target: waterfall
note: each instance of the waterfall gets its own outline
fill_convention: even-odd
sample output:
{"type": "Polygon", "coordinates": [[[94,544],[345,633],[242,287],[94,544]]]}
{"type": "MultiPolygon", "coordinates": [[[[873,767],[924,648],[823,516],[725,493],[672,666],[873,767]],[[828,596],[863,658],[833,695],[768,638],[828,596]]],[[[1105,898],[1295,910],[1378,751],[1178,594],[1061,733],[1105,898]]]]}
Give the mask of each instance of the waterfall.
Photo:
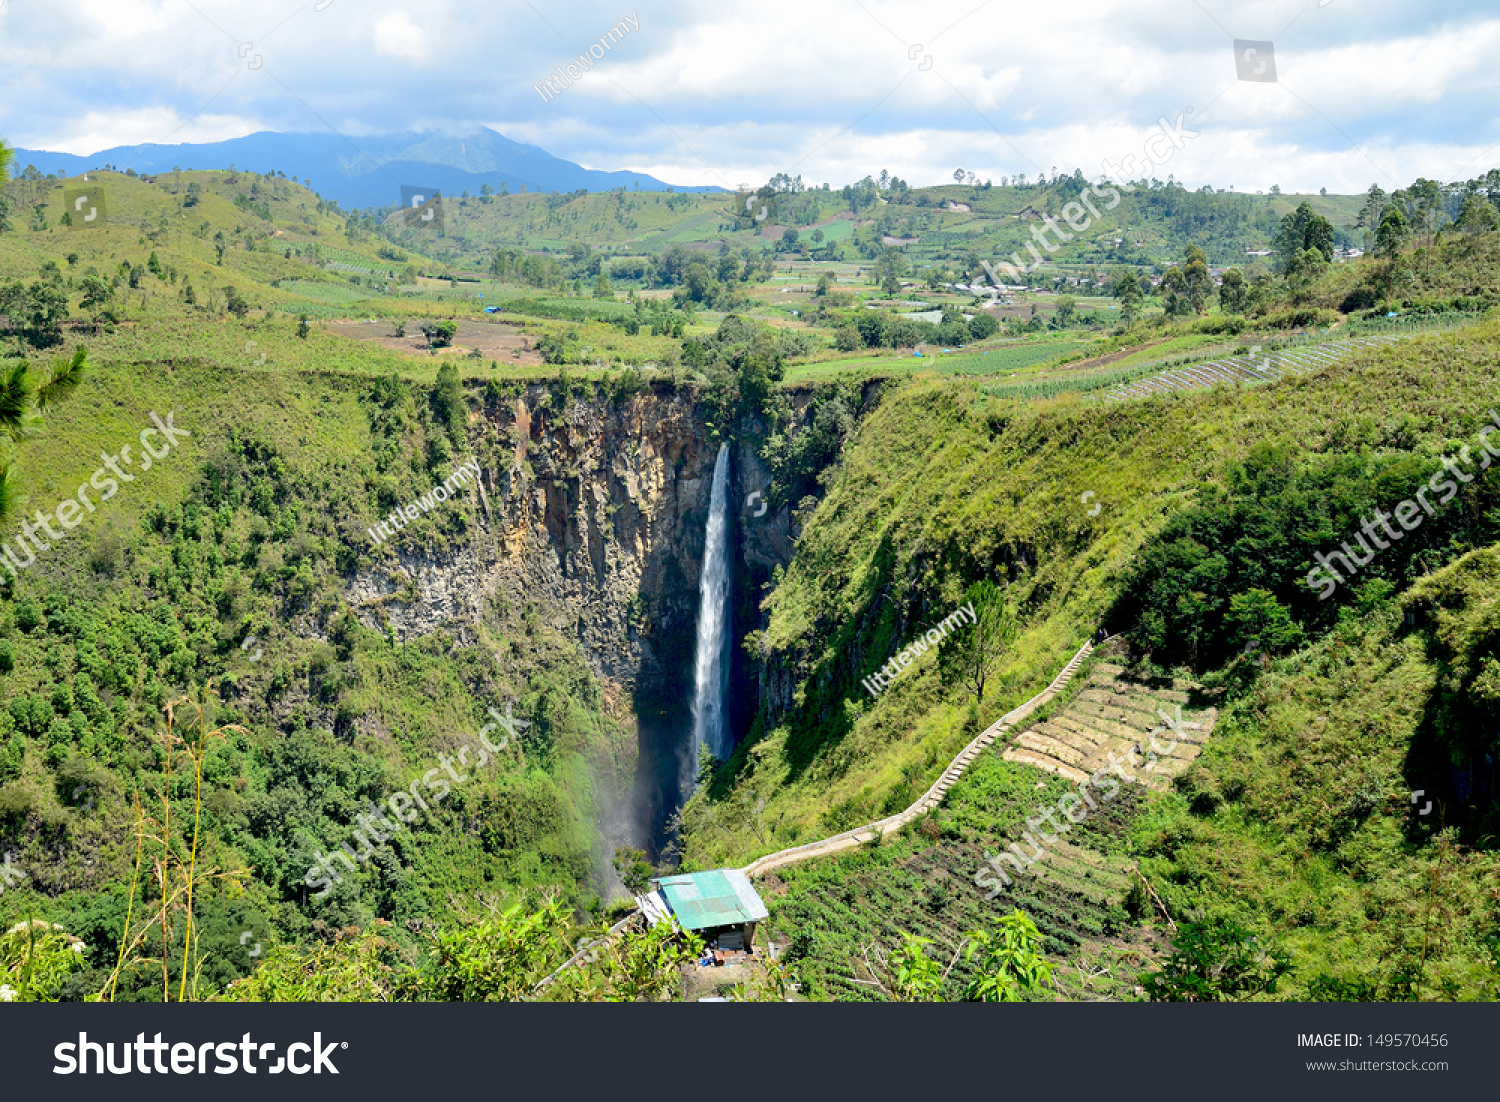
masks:
{"type": "Polygon", "coordinates": [[[720,760],[728,753],[725,719],[725,698],[728,680],[729,634],[728,626],[730,579],[728,556],[728,509],[729,445],[721,444],[715,465],[705,541],[694,662],[694,692],[692,708],[692,737],[683,766],[683,788],[685,795],[695,788],[700,746],[706,746],[720,760]]]}

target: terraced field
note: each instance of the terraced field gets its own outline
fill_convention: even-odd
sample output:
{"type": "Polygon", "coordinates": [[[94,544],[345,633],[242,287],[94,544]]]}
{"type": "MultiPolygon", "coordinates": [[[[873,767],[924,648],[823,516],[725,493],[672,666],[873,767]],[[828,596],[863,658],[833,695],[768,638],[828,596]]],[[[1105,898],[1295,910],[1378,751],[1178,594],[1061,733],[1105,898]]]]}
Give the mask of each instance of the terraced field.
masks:
{"type": "Polygon", "coordinates": [[[1120,401],[1180,390],[1193,390],[1228,384],[1243,385],[1278,381],[1287,375],[1300,375],[1335,363],[1356,351],[1380,346],[1401,338],[1395,336],[1383,335],[1343,340],[1319,345],[1300,347],[1262,357],[1234,356],[1180,368],[1133,382],[1118,385],[1101,396],[1104,401],[1120,401]]]}
{"type": "MultiPolygon", "coordinates": [[[[1123,667],[1103,662],[1095,665],[1084,688],[1063,710],[1019,734],[1002,753],[1006,760],[1021,762],[1059,775],[1076,784],[1111,766],[1111,761],[1138,763],[1141,780],[1151,788],[1163,789],[1199,755],[1217,720],[1217,708],[1190,708],[1192,685],[1176,680],[1168,687],[1152,686],[1128,677],[1123,667]]],[[[1126,763],[1125,770],[1134,773],[1136,767],[1126,763]]]]}
{"type": "Polygon", "coordinates": [[[1054,713],[983,751],[933,810],[898,837],[765,874],[761,890],[771,912],[771,929],[813,997],[860,1000],[879,998],[866,958],[875,945],[890,947],[903,930],[931,939],[929,954],[950,971],[942,997],[959,999],[968,976],[964,962],[954,959],[966,933],[1017,907],[1031,917],[1045,937],[1045,951],[1055,967],[1052,991],[1041,998],[1075,1000],[1140,998],[1139,975],[1154,968],[1163,948],[1156,901],[1135,868],[1128,841],[1130,827],[1151,795],[1196,758],[1217,721],[1217,711],[1192,683],[1139,680],[1110,658],[1123,652],[1114,641],[1054,713]],[[1003,886],[978,881],[996,850],[1022,841],[1043,809],[1051,808],[1092,770],[1107,765],[1111,751],[1144,783],[1122,786],[1003,886]],[[1166,752],[1152,756],[1152,732],[1166,752]]]}

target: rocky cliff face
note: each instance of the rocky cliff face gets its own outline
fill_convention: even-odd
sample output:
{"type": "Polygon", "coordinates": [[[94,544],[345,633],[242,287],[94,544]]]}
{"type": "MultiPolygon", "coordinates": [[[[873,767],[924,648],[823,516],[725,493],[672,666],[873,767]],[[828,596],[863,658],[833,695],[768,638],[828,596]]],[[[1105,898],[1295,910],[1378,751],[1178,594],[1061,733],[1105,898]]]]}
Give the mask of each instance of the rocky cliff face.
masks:
{"type": "MultiPolygon", "coordinates": [[[[599,677],[616,718],[637,728],[638,766],[634,793],[617,793],[619,809],[605,826],[615,840],[654,846],[682,795],[676,791],[676,756],[686,739],[699,579],[716,447],[707,443],[702,415],[692,392],[658,388],[619,402],[599,397],[556,403],[546,387],[535,386],[520,395],[470,416],[469,443],[482,468],[477,493],[448,507],[464,508],[473,520],[465,541],[441,551],[411,550],[398,538],[382,563],[354,578],[345,595],[367,624],[384,620],[400,639],[445,629],[464,642],[473,641],[480,618],[495,599],[517,609],[530,605],[558,631],[573,638],[599,677]]],[[[754,498],[735,520],[742,565],[763,577],[792,555],[786,517],[754,498]]],[[[771,481],[747,446],[735,450],[736,505],[771,481]]],[[[755,678],[737,659],[735,675],[755,678]]],[[[753,624],[736,623],[736,639],[753,624]]]]}
{"type": "Polygon", "coordinates": [[[602,677],[628,690],[641,678],[659,675],[661,664],[657,643],[695,615],[695,596],[685,590],[696,578],[713,461],[695,405],[682,394],[647,393],[618,405],[603,400],[579,401],[553,411],[547,390],[535,386],[524,396],[471,419],[470,446],[481,464],[481,494],[468,544],[439,553],[403,551],[397,541],[393,558],[353,581],[347,593],[355,607],[370,610],[380,600],[393,629],[403,637],[475,621],[491,594],[544,606],[555,627],[576,634],[581,648],[602,677]],[[415,589],[415,601],[389,601],[393,595],[415,589]]]}

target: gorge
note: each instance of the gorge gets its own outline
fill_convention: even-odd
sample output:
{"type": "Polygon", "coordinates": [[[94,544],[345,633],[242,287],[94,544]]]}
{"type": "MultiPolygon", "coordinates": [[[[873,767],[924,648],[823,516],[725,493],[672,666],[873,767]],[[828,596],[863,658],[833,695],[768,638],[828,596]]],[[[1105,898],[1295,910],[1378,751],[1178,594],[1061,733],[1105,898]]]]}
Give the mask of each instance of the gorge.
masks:
{"type": "Polygon", "coordinates": [[[475,522],[461,539],[439,540],[415,551],[405,542],[351,581],[345,597],[363,622],[405,640],[445,631],[462,645],[479,645],[496,614],[535,616],[574,644],[598,680],[605,713],[619,724],[618,736],[585,746],[599,845],[595,865],[608,878],[608,856],[620,844],[641,848],[655,861],[670,841],[672,816],[694,790],[700,744],[722,759],[754,716],[758,671],[748,667],[730,625],[755,623],[755,603],[773,568],[791,560],[788,510],[777,510],[744,527],[730,524],[730,505],[770,480],[751,447],[710,443],[698,395],[661,385],[620,401],[601,395],[563,397],[539,384],[505,399],[488,394],[479,415],[471,418],[467,442],[481,469],[475,522]],[[740,686],[734,709],[725,707],[730,683],[740,686]]]}

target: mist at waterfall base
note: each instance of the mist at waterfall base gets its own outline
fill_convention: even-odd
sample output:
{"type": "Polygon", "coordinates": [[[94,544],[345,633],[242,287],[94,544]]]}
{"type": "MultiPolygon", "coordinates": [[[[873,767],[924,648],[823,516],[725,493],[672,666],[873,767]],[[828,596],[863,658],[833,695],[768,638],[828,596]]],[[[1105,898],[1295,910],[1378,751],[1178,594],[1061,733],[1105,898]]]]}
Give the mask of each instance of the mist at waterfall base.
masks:
{"type": "Polygon", "coordinates": [[[715,464],[706,530],[695,647],[691,737],[685,745],[681,766],[681,791],[689,796],[696,786],[700,749],[706,747],[719,761],[724,759],[731,748],[724,707],[728,685],[730,630],[729,498],[730,448],[721,443],[715,464]]]}

